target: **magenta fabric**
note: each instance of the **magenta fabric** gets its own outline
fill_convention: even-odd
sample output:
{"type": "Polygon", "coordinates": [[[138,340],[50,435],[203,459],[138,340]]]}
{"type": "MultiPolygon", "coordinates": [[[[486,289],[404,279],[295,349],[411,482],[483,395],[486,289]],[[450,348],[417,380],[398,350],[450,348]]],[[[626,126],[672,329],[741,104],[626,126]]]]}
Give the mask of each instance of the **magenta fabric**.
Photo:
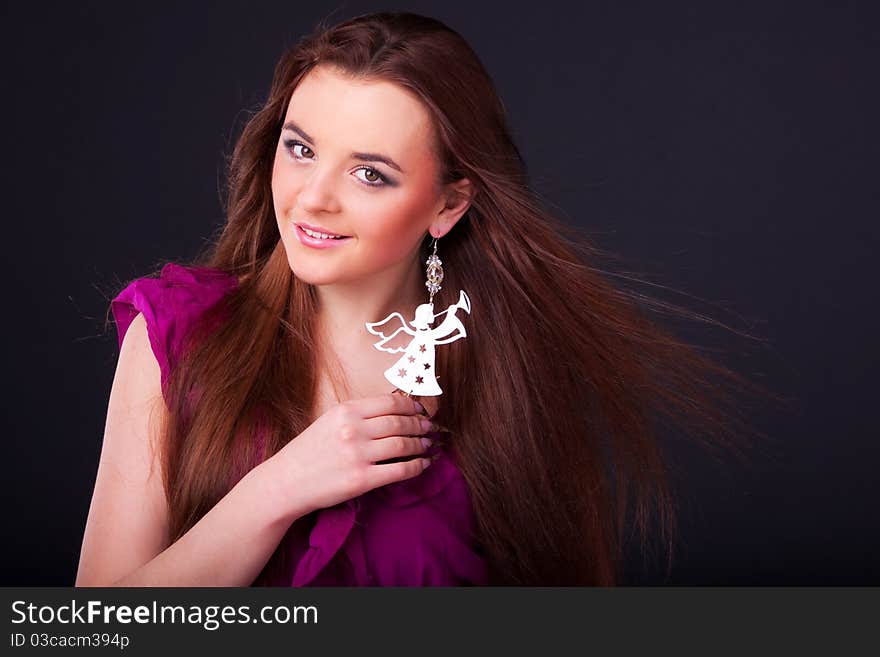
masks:
{"type": "MultiPolygon", "coordinates": [[[[439,454],[431,466],[414,478],[389,484],[332,507],[320,509],[294,522],[285,539],[289,567],[281,572],[264,571],[255,583],[276,586],[431,586],[482,585],[488,584],[488,567],[474,539],[475,524],[468,487],[448,448],[432,447],[427,454],[439,454]]],[[[139,312],[145,316],[150,343],[161,369],[163,390],[170,370],[180,355],[184,338],[196,317],[237,286],[236,278],[222,271],[168,263],[157,278],[139,278],[128,285],[111,303],[121,345],[128,327],[139,312]]]]}

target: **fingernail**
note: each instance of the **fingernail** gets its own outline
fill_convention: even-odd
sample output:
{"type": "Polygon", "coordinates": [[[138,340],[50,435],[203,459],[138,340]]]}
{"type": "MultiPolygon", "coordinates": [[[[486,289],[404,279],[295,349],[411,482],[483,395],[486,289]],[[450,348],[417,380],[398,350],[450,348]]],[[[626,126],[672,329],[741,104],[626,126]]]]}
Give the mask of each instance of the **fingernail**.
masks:
{"type": "Polygon", "coordinates": [[[427,468],[431,463],[433,459],[427,458],[422,458],[422,460],[423,470],[427,468]]]}
{"type": "Polygon", "coordinates": [[[414,400],[414,404],[417,412],[421,414],[426,415],[426,410],[424,406],[419,402],[414,400]]]}
{"type": "Polygon", "coordinates": [[[426,419],[420,419],[420,425],[422,430],[426,432],[435,430],[434,427],[435,426],[430,420],[426,419]]]}
{"type": "Polygon", "coordinates": [[[430,439],[425,437],[421,437],[420,440],[424,448],[429,448],[433,443],[434,442],[430,439]]]}

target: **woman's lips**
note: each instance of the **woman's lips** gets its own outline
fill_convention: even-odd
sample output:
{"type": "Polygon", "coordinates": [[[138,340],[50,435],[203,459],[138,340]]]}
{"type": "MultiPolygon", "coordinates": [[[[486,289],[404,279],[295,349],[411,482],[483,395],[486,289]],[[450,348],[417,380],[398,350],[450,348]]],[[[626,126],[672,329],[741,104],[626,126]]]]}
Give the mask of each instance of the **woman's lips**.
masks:
{"type": "Polygon", "coordinates": [[[296,225],[306,229],[314,233],[317,233],[321,235],[326,235],[332,237],[349,237],[348,235],[338,234],[332,231],[327,230],[321,227],[311,225],[304,222],[294,222],[296,225]]]}
{"type": "Polygon", "coordinates": [[[337,239],[331,238],[318,238],[312,237],[305,233],[300,225],[294,223],[294,232],[299,242],[306,246],[322,249],[337,247],[347,242],[352,237],[342,237],[337,239]]]}

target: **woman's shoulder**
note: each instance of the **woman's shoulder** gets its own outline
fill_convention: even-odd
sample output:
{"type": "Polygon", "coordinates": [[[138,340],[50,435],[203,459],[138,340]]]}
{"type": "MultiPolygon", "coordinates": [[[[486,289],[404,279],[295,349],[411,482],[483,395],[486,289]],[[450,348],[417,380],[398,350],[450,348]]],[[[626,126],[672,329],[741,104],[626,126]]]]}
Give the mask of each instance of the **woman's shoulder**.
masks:
{"type": "Polygon", "coordinates": [[[171,261],[163,267],[158,275],[145,276],[132,280],[111,300],[111,309],[117,329],[118,344],[121,349],[124,337],[133,320],[141,313],[144,317],[151,346],[162,371],[163,384],[175,359],[179,356],[186,337],[199,317],[236,288],[240,282],[235,276],[222,270],[204,266],[179,264],[171,261]]]}

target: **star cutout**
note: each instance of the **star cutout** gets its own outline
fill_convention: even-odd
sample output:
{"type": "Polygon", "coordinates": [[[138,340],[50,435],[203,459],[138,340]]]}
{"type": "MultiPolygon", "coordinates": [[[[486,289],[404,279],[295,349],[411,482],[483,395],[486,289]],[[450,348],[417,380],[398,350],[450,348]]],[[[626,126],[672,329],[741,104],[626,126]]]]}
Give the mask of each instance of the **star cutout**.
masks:
{"type": "Polygon", "coordinates": [[[406,369],[405,369],[402,368],[398,370],[398,377],[402,378],[406,377],[406,369]]]}
{"type": "Polygon", "coordinates": [[[415,357],[413,356],[409,356],[408,359],[410,363],[414,362],[415,361],[415,357]]]}
{"type": "Polygon", "coordinates": [[[421,376],[416,376],[415,379],[418,384],[422,384],[423,382],[423,377],[421,376]]]}
{"type": "Polygon", "coordinates": [[[424,363],[424,369],[426,370],[430,368],[430,364],[428,363],[424,363]]]}
{"type": "Polygon", "coordinates": [[[419,346],[420,352],[424,353],[426,350],[426,346],[423,344],[419,346]]]}

